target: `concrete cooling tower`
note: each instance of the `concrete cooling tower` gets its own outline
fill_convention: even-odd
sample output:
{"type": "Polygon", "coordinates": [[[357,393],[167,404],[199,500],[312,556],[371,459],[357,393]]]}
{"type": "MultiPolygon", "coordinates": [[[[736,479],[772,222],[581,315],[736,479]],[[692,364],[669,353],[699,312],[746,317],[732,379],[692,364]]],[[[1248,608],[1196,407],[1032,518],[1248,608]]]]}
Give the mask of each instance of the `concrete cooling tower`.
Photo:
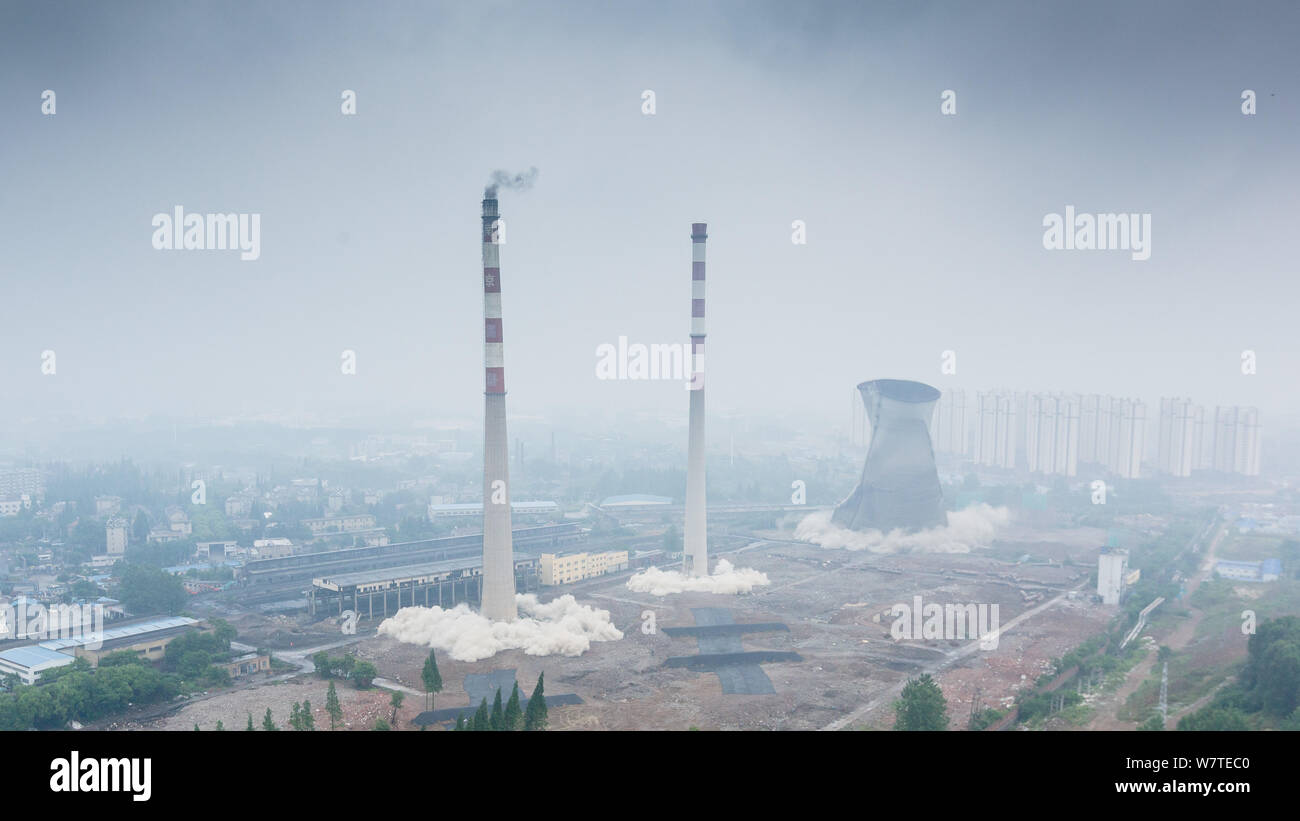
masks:
{"type": "Polygon", "coordinates": [[[836,507],[831,521],[838,526],[857,531],[873,529],[887,532],[894,529],[917,530],[944,524],[946,520],[929,428],[935,405],[940,396],[939,389],[914,381],[885,379],[865,382],[858,385],[871,425],[871,438],[861,480],[853,493],[836,507]]]}

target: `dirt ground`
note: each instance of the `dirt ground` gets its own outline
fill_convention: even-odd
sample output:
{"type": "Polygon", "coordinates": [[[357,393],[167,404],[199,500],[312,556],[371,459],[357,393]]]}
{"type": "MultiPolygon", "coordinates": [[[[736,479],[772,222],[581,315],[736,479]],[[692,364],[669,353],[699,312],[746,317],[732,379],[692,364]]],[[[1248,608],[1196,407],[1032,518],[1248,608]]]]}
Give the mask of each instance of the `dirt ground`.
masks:
{"type": "MultiPolygon", "coordinates": [[[[894,604],[935,603],[998,605],[1000,624],[1087,581],[1100,542],[1091,531],[1011,531],[1001,537],[999,555],[1022,549],[1043,564],[1016,564],[990,557],[989,553],[880,555],[772,541],[729,558],[736,565],[765,571],[772,584],[745,595],[679,594],[661,598],[628,592],[622,580],[582,587],[579,600],[607,610],[625,638],[596,644],[580,657],[534,657],[515,650],[469,664],[438,653],[445,688],[436,706],[472,709],[462,685],[466,674],[514,667],[522,692],[530,694],[540,672],[545,673],[547,694],[577,693],[584,704],[550,710],[552,729],[821,729],[878,698],[880,705],[855,718],[851,728],[891,727],[890,690],[920,672],[934,672],[949,701],[953,729],[964,727],[973,698],[985,706],[1003,706],[1059,656],[1102,628],[1111,614],[1083,594],[1073,600],[1065,598],[1001,635],[996,648],[952,658],[966,640],[895,640],[889,635],[894,604]],[[798,652],[803,661],[762,664],[776,692],[768,695],[723,695],[717,675],[663,665],[671,657],[698,654],[696,639],[642,631],[644,612],[652,612],[656,628],[694,625],[693,607],[730,607],[736,622],[784,622],[790,631],[750,634],[743,639],[745,649],[798,652]]],[[[310,698],[321,729],[326,683],[306,674],[290,680],[226,692],[191,703],[158,724],[162,729],[209,729],[221,718],[228,729],[242,729],[250,712],[258,725],[267,706],[282,725],[293,702],[310,698]]],[[[358,657],[374,661],[383,678],[417,690],[427,649],[371,635],[352,646],[358,657]]],[[[368,728],[377,717],[389,715],[388,691],[357,692],[345,683],[338,688],[350,728],[368,728]]],[[[245,626],[259,638],[292,636],[297,651],[339,635],[334,625],[300,627],[287,619],[245,626]]],[[[406,731],[423,704],[422,695],[408,695],[397,726],[406,731]]]]}

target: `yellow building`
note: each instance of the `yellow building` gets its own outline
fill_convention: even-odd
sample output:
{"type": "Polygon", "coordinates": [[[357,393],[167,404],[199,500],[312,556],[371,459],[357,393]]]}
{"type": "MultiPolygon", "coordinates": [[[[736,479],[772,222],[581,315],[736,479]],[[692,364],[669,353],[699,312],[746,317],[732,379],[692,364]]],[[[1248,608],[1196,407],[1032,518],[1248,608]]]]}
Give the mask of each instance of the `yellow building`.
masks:
{"type": "Polygon", "coordinates": [[[627,569],[629,561],[628,551],[608,551],[600,553],[544,554],[540,555],[540,580],[542,585],[556,585],[569,583],[627,569]]]}

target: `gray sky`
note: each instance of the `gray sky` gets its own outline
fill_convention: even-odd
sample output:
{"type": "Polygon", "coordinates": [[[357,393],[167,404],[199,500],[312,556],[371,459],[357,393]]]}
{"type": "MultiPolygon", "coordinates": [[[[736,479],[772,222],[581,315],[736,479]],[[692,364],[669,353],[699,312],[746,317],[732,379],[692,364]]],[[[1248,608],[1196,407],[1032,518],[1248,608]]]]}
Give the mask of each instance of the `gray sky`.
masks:
{"type": "Polygon", "coordinates": [[[472,415],[482,407],[482,309],[477,209],[492,169],[541,169],[534,191],[502,194],[505,353],[512,414],[560,412],[573,406],[686,412],[686,393],[679,383],[598,381],[595,350],[602,342],[685,343],[690,301],[690,222],[709,222],[709,408],[743,412],[846,413],[854,382],[896,376],[948,387],[1094,391],[1300,411],[1294,214],[1300,170],[1300,9],[1289,3],[726,3],[337,3],[9,3],[0,8],[0,279],[0,417],[171,413],[203,415],[330,408],[472,415]],[[1042,218],[1071,204],[1083,212],[1150,212],[1153,255],[1143,263],[1122,252],[1044,251],[1042,218]],[[261,259],[248,263],[231,252],[153,250],[151,217],[174,209],[261,214],[261,259]],[[340,115],[341,90],[357,91],[358,115],[340,115]],[[957,116],[939,114],[942,90],[957,91],[957,116]],[[1258,375],[1241,375],[1241,350],[1257,351],[1258,375]],[[357,351],[358,375],[340,374],[342,350],[357,351]],[[957,352],[957,376],[940,375],[941,351],[957,352]],[[1258,115],[1242,116],[1240,93],[1257,91],[1258,115]],[[42,90],[57,92],[57,115],[40,114],[42,90]],[[57,375],[39,373],[44,349],[57,352],[57,375]],[[807,245],[790,243],[794,219],[807,221],[807,245]],[[642,90],[656,92],[657,114],[641,114],[642,90]]]}

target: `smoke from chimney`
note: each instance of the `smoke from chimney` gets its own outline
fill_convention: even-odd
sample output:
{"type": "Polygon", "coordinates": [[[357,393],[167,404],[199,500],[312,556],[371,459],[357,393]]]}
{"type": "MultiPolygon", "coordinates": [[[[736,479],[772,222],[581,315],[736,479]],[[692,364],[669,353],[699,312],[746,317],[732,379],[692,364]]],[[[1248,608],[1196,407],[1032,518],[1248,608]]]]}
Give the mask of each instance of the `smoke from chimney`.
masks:
{"type": "Polygon", "coordinates": [[[531,188],[535,182],[539,172],[536,167],[531,167],[526,171],[514,174],[501,170],[495,170],[491,176],[491,180],[484,189],[484,199],[496,199],[499,187],[519,191],[525,191],[531,188]]]}

